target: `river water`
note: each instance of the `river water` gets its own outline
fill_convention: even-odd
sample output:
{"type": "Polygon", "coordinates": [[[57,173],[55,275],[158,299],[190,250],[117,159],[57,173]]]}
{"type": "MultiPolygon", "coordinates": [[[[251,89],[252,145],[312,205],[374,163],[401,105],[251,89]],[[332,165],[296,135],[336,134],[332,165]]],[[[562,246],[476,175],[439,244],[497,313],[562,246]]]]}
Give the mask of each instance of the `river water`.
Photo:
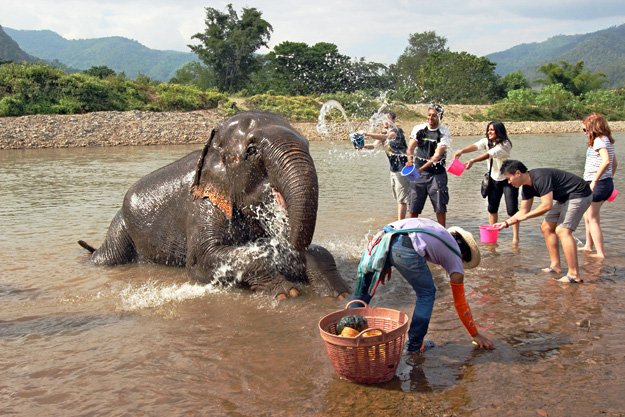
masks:
{"type": "MultiPolygon", "coordinates": [[[[87,252],[75,243],[81,238],[98,247],[129,186],[142,176],[202,146],[180,146],[20,150],[0,151],[0,415],[92,416],[187,415],[209,416],[442,415],[516,416],[625,415],[624,349],[625,196],[604,205],[601,213],[608,258],[603,263],[579,253],[585,284],[571,285],[557,283],[539,269],[549,263],[537,218],[521,224],[521,245],[512,248],[510,230],[501,231],[498,244],[481,245],[482,265],[466,274],[466,294],[479,328],[493,339],[497,349],[487,352],[475,349],[456,315],[447,278],[439,267],[432,267],[438,290],[429,336],[437,345],[417,360],[402,358],[396,376],[389,383],[366,386],[347,382],[336,377],[316,325],[325,314],[344,308],[347,301],[324,300],[308,292],[298,299],[279,302],[242,290],[190,283],[183,269],[142,264],[117,267],[96,267],[87,261],[87,252]]],[[[349,140],[310,144],[320,181],[319,215],[314,242],[330,248],[344,277],[354,287],[356,266],[368,238],[397,214],[391,195],[386,158],[382,152],[353,151],[349,140]]],[[[582,174],[586,137],[582,134],[514,136],[513,156],[531,167],[555,167],[582,174]]],[[[487,222],[485,202],[479,195],[479,183],[485,167],[479,164],[459,177],[451,176],[448,226],[459,225],[479,236],[478,226],[487,222]]],[[[411,316],[415,295],[397,272],[389,284],[379,289],[371,305],[401,310],[411,316]]],[[[625,155],[625,133],[616,133],[616,155],[625,155]]],[[[455,150],[472,143],[477,137],[454,138],[455,150]]],[[[625,183],[618,174],[615,185],[625,192],[625,183]]],[[[584,240],[583,224],[574,235],[584,240]]],[[[423,216],[434,216],[428,202],[423,216]]]]}

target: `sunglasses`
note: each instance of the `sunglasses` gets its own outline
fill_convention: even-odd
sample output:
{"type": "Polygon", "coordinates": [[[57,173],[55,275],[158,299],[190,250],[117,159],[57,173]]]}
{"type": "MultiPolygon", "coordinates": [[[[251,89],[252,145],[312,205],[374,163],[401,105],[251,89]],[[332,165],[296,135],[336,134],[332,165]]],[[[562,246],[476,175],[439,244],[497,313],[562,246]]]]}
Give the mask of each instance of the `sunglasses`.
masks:
{"type": "Polygon", "coordinates": [[[587,132],[586,128],[584,128],[582,129],[584,133],[588,133],[587,132]]]}

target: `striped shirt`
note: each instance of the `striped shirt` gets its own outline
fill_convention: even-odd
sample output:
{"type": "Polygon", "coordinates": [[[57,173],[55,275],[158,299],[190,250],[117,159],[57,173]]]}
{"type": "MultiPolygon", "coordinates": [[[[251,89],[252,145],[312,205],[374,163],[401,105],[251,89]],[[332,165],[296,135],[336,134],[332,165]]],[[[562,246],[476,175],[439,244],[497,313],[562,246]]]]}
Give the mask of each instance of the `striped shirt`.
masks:
{"type": "Polygon", "coordinates": [[[598,180],[600,180],[613,177],[612,169],[614,157],[614,146],[606,136],[605,136],[595,138],[593,146],[587,148],[585,169],[583,177],[585,181],[591,181],[595,179],[595,176],[599,168],[602,161],[599,150],[605,147],[608,151],[610,164],[598,180]]]}

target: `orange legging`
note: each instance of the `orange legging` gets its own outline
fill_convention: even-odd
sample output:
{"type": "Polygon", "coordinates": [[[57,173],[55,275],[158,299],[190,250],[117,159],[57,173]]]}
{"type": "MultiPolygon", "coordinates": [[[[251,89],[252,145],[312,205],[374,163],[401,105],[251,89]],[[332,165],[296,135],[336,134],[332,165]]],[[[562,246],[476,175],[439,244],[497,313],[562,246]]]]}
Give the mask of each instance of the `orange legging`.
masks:
{"type": "Polygon", "coordinates": [[[450,283],[451,285],[455,308],[460,319],[467,330],[472,337],[476,335],[478,331],[472,316],[471,310],[466,301],[464,291],[464,284],[458,284],[450,283]]]}

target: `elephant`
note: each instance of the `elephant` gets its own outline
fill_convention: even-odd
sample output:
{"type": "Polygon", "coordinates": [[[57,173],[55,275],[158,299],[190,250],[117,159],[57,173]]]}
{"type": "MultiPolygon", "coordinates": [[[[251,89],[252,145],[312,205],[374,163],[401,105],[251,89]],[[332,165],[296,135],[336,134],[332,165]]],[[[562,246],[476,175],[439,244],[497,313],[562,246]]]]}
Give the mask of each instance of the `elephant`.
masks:
{"type": "Polygon", "coordinates": [[[91,252],[89,260],[98,265],[115,265],[143,262],[185,267],[191,279],[205,283],[218,283],[246,288],[282,299],[300,296],[307,284],[321,296],[344,299],[350,290],[338,271],[334,258],[325,248],[311,244],[316,223],[318,203],[318,183],[316,170],[310,153],[308,140],[279,115],[262,112],[244,112],[227,119],[213,129],[205,147],[145,176],[131,186],[125,195],[122,206],[111,222],[104,243],[97,249],[80,239],[78,243],[91,252]]]}

